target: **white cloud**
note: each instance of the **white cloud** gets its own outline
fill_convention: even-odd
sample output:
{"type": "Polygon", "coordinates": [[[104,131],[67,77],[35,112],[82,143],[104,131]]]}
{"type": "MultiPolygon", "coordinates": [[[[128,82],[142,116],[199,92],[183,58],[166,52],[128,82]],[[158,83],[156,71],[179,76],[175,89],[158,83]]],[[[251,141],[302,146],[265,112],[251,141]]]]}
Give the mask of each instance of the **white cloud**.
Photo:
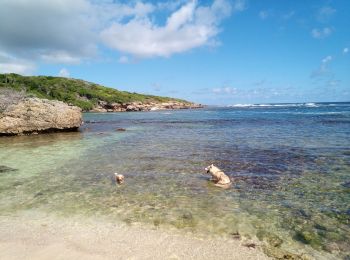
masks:
{"type": "Polygon", "coordinates": [[[243,11],[246,7],[246,0],[211,0],[210,4],[206,5],[196,0],[186,0],[166,1],[159,3],[146,2],[139,0],[132,1],[96,0],[0,0],[0,52],[9,53],[13,59],[19,60],[17,71],[30,71],[34,63],[41,62],[65,64],[77,64],[86,60],[96,58],[102,45],[103,44],[121,53],[120,63],[127,61],[123,56],[131,58],[166,57],[203,46],[218,46],[217,36],[221,30],[220,22],[235,12],[243,11]],[[165,17],[165,24],[157,19],[165,17]]]}
{"type": "Polygon", "coordinates": [[[266,79],[264,79],[253,83],[253,85],[257,86],[261,86],[265,84],[267,82],[266,79]]]}
{"type": "Polygon", "coordinates": [[[119,56],[118,62],[124,64],[130,63],[130,60],[128,56],[121,56],[120,58],[119,56]]]}
{"type": "Polygon", "coordinates": [[[259,12],[259,17],[263,20],[267,19],[269,16],[269,12],[265,10],[263,10],[259,12]]]}
{"type": "Polygon", "coordinates": [[[3,73],[14,73],[24,75],[30,75],[34,72],[35,68],[36,67],[32,64],[29,64],[25,62],[23,63],[0,63],[0,72],[3,73]]]}
{"type": "Polygon", "coordinates": [[[317,20],[320,22],[326,22],[336,13],[336,9],[333,8],[328,6],[323,6],[325,7],[320,8],[317,13],[316,16],[317,20]]]}
{"type": "Polygon", "coordinates": [[[283,15],[282,16],[283,19],[288,20],[292,18],[295,14],[295,11],[291,11],[283,15]]]}
{"type": "Polygon", "coordinates": [[[327,86],[330,87],[334,88],[340,85],[341,81],[339,80],[330,80],[327,82],[327,86]]]}
{"type": "Polygon", "coordinates": [[[81,62],[81,57],[75,55],[64,51],[52,51],[48,53],[44,53],[39,56],[43,61],[50,63],[54,63],[73,64],[77,64],[81,62]]]}
{"type": "Polygon", "coordinates": [[[182,6],[179,10],[173,13],[172,14],[167,20],[167,30],[174,31],[178,30],[181,26],[191,22],[194,18],[194,13],[196,5],[196,4],[195,0],[191,2],[182,6]]]}
{"type": "Polygon", "coordinates": [[[317,29],[319,28],[314,28],[311,32],[312,37],[316,38],[317,39],[322,39],[330,36],[332,32],[332,29],[328,27],[323,27],[325,28],[317,29]]]}
{"type": "Polygon", "coordinates": [[[17,1],[1,0],[0,17],[0,49],[9,53],[14,54],[20,58],[30,60],[42,60],[50,62],[67,63],[96,55],[94,46],[96,45],[95,38],[93,31],[94,24],[90,15],[94,10],[89,2],[85,0],[78,0],[74,1],[66,0],[35,0],[31,1],[27,0],[17,1]]]}
{"type": "Polygon", "coordinates": [[[325,76],[330,75],[330,71],[328,67],[330,62],[333,60],[333,57],[329,55],[327,56],[321,60],[321,64],[319,68],[311,73],[311,77],[313,78],[325,76]]]}
{"type": "Polygon", "coordinates": [[[213,87],[212,92],[217,93],[221,93],[222,91],[222,89],[220,88],[214,88],[213,87]]]}
{"type": "MultiPolygon", "coordinates": [[[[233,2],[233,7],[232,5],[233,11],[237,12],[244,11],[247,7],[247,5],[246,0],[237,0],[233,2]]],[[[220,2],[219,0],[218,2],[220,2]]]]}
{"type": "Polygon", "coordinates": [[[155,23],[150,17],[146,16],[141,18],[135,17],[126,23],[113,22],[111,26],[102,31],[101,36],[106,45],[123,53],[127,53],[141,58],[156,57],[168,57],[176,53],[184,52],[197,47],[212,45],[216,43],[215,37],[220,32],[219,24],[222,19],[230,15],[232,11],[243,9],[242,4],[238,4],[238,6],[232,6],[227,0],[214,0],[211,6],[204,6],[198,5],[197,1],[193,0],[183,5],[177,10],[170,14],[166,20],[165,25],[161,26],[155,23]]]}
{"type": "Polygon", "coordinates": [[[63,77],[68,78],[70,77],[70,73],[66,68],[62,68],[59,72],[58,75],[59,77],[63,77]]]}
{"type": "Polygon", "coordinates": [[[323,59],[322,58],[322,63],[325,64],[330,62],[330,60],[331,62],[333,58],[331,57],[333,56],[328,55],[330,56],[328,56],[323,59]]]}
{"type": "Polygon", "coordinates": [[[167,10],[172,11],[176,10],[180,6],[188,1],[186,0],[172,0],[174,1],[162,2],[157,3],[157,8],[161,10],[167,10]]]}
{"type": "Polygon", "coordinates": [[[25,60],[15,58],[5,53],[0,52],[0,73],[13,73],[25,75],[30,75],[35,71],[36,67],[34,64],[25,60]]]}
{"type": "Polygon", "coordinates": [[[110,0],[103,0],[99,1],[95,0],[22,0],[18,1],[0,0],[1,7],[0,10],[0,51],[10,53],[20,59],[38,62],[69,64],[77,64],[87,59],[96,58],[98,54],[98,50],[100,42],[99,33],[113,22],[118,22],[129,17],[142,17],[154,11],[155,7],[154,5],[140,1],[133,1],[132,3],[124,4],[110,0]]]}
{"type": "Polygon", "coordinates": [[[237,89],[235,88],[227,87],[223,87],[221,88],[213,88],[212,91],[213,93],[218,94],[227,94],[232,95],[230,94],[235,94],[237,93],[237,89]]]}
{"type": "Polygon", "coordinates": [[[347,47],[343,49],[343,54],[347,54],[349,51],[349,47],[348,49],[347,47]]]}

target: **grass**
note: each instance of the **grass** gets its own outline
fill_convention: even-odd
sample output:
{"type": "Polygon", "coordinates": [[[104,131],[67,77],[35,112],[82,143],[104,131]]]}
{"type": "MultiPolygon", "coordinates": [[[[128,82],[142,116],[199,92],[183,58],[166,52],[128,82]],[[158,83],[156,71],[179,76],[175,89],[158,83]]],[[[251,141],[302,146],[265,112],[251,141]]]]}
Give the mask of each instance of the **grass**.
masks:
{"type": "Polygon", "coordinates": [[[79,107],[86,111],[90,110],[97,105],[98,101],[103,101],[109,103],[119,103],[142,102],[142,103],[153,102],[157,103],[173,101],[178,101],[186,103],[190,103],[188,101],[166,97],[154,96],[128,92],[102,86],[94,83],[83,81],[84,80],[47,76],[23,76],[11,73],[12,74],[0,74],[0,89],[3,88],[12,89],[16,91],[24,91],[27,95],[34,96],[41,98],[59,100],[79,107]]]}

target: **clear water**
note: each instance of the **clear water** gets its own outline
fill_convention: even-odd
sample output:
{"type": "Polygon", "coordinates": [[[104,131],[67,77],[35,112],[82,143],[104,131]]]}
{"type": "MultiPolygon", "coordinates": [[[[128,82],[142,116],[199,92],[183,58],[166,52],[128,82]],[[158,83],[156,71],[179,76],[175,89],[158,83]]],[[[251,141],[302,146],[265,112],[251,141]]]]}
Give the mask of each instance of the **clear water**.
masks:
{"type": "Polygon", "coordinates": [[[80,132],[0,138],[0,215],[11,217],[21,211],[39,210],[67,217],[78,214],[89,216],[100,216],[122,220],[128,223],[141,223],[167,228],[175,228],[201,235],[235,237],[239,236],[258,239],[263,242],[265,252],[277,258],[284,254],[309,256],[319,259],[350,259],[350,103],[345,103],[269,106],[249,106],[180,111],[128,113],[84,114],[85,123],[80,132]],[[226,190],[215,187],[209,180],[203,169],[211,163],[216,164],[235,180],[233,186],[226,190]],[[115,184],[112,179],[114,171],[126,176],[126,183],[120,186],[115,184]],[[116,131],[117,128],[127,128],[125,132],[116,131]]]}

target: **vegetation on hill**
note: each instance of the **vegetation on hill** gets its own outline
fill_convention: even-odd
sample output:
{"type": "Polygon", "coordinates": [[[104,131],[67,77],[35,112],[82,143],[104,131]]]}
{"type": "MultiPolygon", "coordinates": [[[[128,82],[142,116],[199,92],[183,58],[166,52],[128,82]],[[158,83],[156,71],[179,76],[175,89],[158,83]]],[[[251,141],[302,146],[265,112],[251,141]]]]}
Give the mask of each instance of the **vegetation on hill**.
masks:
{"type": "Polygon", "coordinates": [[[58,77],[46,76],[23,76],[16,74],[0,74],[0,89],[12,89],[20,92],[24,92],[28,95],[35,96],[40,98],[53,99],[63,101],[67,103],[75,105],[81,108],[85,111],[91,110],[100,101],[104,101],[108,103],[121,103],[140,102],[144,103],[151,102],[157,102],[179,101],[189,103],[189,102],[182,100],[164,97],[127,92],[105,87],[94,83],[87,82],[82,80],[58,77]]]}

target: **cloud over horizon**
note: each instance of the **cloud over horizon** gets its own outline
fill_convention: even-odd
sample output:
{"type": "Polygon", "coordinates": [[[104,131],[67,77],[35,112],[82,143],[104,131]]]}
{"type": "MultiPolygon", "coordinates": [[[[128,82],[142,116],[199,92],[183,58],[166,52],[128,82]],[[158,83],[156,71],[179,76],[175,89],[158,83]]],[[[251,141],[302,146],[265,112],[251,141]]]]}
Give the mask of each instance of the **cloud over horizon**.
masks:
{"type": "MultiPolygon", "coordinates": [[[[19,67],[38,62],[66,64],[78,64],[85,60],[94,59],[101,54],[100,48],[108,47],[117,52],[123,57],[131,56],[137,58],[168,57],[174,54],[188,51],[192,49],[204,46],[215,46],[219,41],[216,37],[220,32],[220,22],[234,13],[245,9],[245,1],[214,0],[208,5],[200,4],[197,0],[187,1],[169,1],[157,4],[140,1],[125,2],[108,0],[97,1],[93,0],[49,0],[24,0],[20,1],[0,0],[0,52],[8,57],[12,57],[12,65],[13,71],[30,71],[19,67]],[[157,18],[166,16],[165,23],[157,18]]],[[[0,65],[0,72],[9,71],[9,66],[0,65]]],[[[120,62],[125,63],[126,59],[122,58],[120,62]]]]}
{"type": "Polygon", "coordinates": [[[31,62],[13,57],[7,54],[0,51],[0,72],[3,73],[15,73],[24,75],[28,75],[32,74],[35,70],[36,68],[35,64],[31,63],[31,62]]]}
{"type": "Polygon", "coordinates": [[[63,77],[68,78],[70,77],[70,73],[66,68],[62,68],[59,72],[58,75],[59,77],[63,77]]]}

